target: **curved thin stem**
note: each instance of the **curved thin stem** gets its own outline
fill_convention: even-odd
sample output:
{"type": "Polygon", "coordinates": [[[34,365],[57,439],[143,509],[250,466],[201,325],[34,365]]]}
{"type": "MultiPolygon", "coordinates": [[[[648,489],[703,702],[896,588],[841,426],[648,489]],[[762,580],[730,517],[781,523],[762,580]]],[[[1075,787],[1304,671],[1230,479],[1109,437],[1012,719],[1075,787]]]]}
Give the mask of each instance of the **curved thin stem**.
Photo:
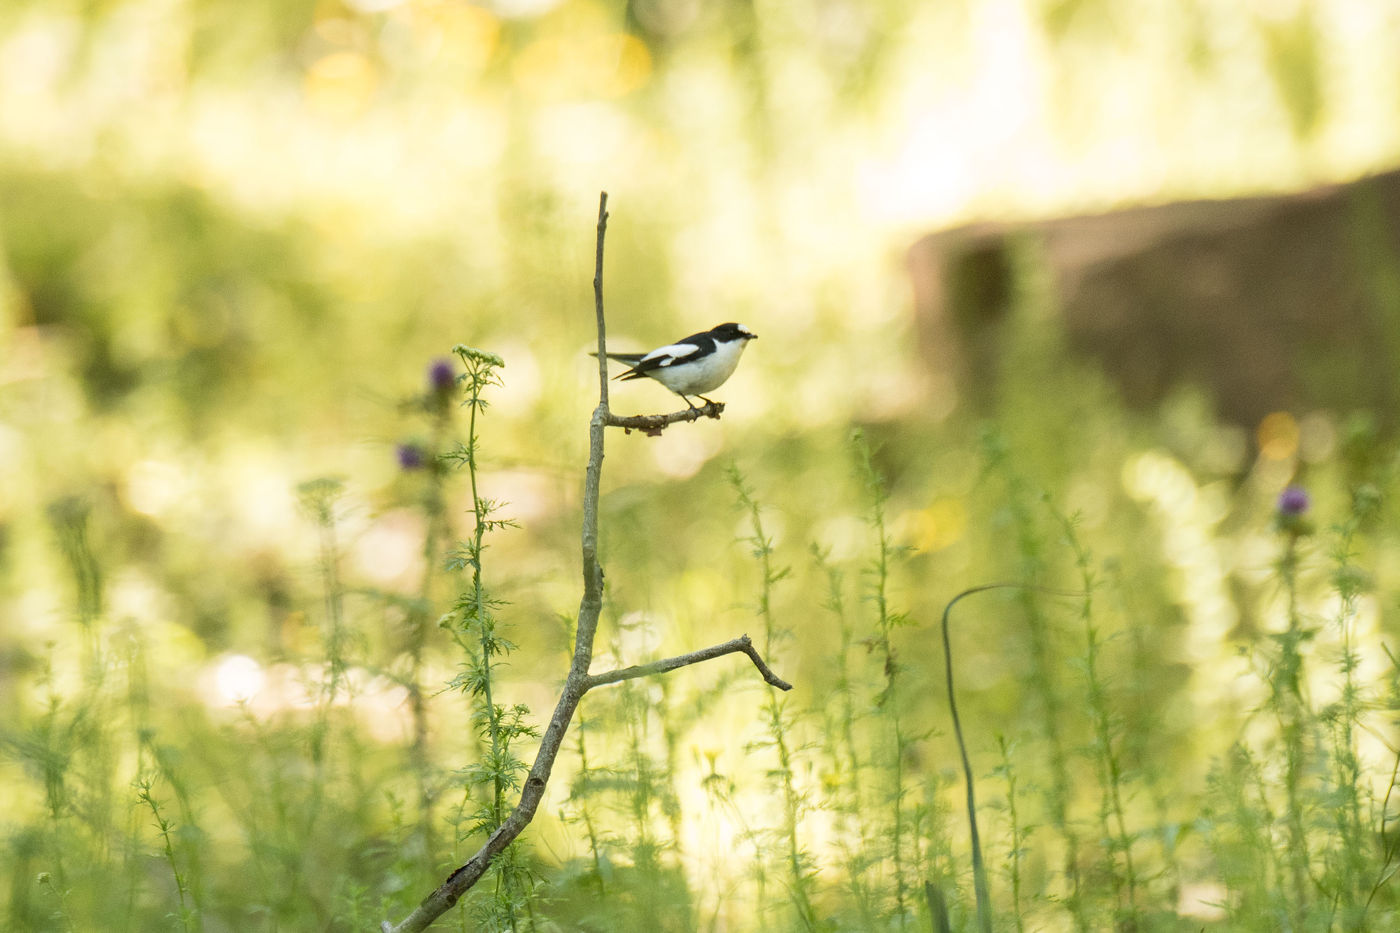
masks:
{"type": "Polygon", "coordinates": [[[985,867],[982,855],[976,817],[974,777],[956,704],[949,624],[951,611],[956,604],[966,597],[996,589],[1015,589],[1032,590],[1058,596],[1077,597],[1086,595],[1082,592],[1058,590],[1037,585],[1012,582],[999,582],[980,585],[963,591],[951,599],[946,605],[942,615],[941,627],[948,700],[966,784],[966,803],[969,819],[975,893],[979,933],[992,933],[990,899],[985,867]]]}

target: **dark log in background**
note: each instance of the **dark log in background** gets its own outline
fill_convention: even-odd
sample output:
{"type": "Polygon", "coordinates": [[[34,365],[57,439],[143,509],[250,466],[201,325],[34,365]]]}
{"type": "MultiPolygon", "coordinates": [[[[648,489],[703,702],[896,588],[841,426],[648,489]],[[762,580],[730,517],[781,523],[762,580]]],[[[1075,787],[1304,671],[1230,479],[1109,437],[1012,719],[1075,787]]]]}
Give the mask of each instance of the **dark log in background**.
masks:
{"type": "Polygon", "coordinates": [[[1070,350],[1097,361],[1132,407],[1150,410],[1180,384],[1204,388],[1222,419],[1252,426],[1271,411],[1328,409],[1342,414],[1367,409],[1393,434],[1400,423],[1400,170],[1290,195],[1183,202],[1018,224],[985,223],[935,233],[918,241],[909,252],[921,348],[930,367],[954,373],[962,396],[983,409],[994,404],[1001,335],[1028,255],[1045,267],[1070,350]]]}

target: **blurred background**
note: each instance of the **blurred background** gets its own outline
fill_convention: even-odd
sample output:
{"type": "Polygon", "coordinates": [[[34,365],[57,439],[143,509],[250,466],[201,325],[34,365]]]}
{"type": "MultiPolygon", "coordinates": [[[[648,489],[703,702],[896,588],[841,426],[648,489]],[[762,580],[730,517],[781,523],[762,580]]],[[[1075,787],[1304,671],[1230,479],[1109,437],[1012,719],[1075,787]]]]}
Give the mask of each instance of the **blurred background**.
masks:
{"type": "MultiPolygon", "coordinates": [[[[520,526],[493,534],[485,572],[515,644],[499,693],[548,719],[580,595],[577,536],[588,418],[597,400],[591,282],[598,192],[610,193],[605,284],[611,349],[639,351],[730,320],[761,335],[723,389],[724,419],[608,439],[601,538],[611,600],[598,644],[623,665],[763,630],[750,524],[725,471],[741,471],[787,579],[774,582],[772,664],[788,680],[798,821],[825,929],[901,928],[904,880],[862,915],[838,890],[885,860],[845,861],[850,830],[820,798],[849,779],[822,757],[832,657],[848,658],[856,723],[876,737],[897,705],[912,738],[893,753],[921,789],[879,798],[942,825],[918,855],[971,896],[935,626],[943,604],[963,588],[1009,578],[1074,588],[1083,582],[1060,519],[1073,514],[1098,587],[1117,735],[1141,782],[1127,809],[1141,863],[1156,864],[1133,904],[1165,929],[1224,921],[1230,888],[1202,829],[1194,852],[1161,841],[1194,826],[1219,759],[1251,729],[1271,664],[1250,656],[1306,609],[1315,620],[1344,616],[1377,684],[1393,674],[1382,649],[1400,546],[1355,492],[1389,493],[1400,336],[1400,114],[1400,4],[1370,0],[721,0],[290,0],[8,0],[0,9],[0,771],[14,929],[95,928],[97,880],[118,872],[128,891],[110,929],[147,929],[185,889],[147,864],[162,846],[130,783],[156,772],[178,826],[175,863],[206,880],[196,919],[208,929],[351,929],[410,907],[475,845],[441,822],[477,749],[451,681],[462,655],[443,633],[407,634],[449,610],[463,576],[440,569],[442,550],[472,527],[465,475],[441,476],[405,459],[405,444],[430,456],[467,429],[425,415],[431,365],[465,343],[505,359],[480,420],[482,491],[520,526]],[[1333,585],[1337,547],[1278,532],[1274,501],[1290,482],[1307,487],[1319,530],[1354,520],[1373,585],[1349,603],[1333,585]],[[907,619],[892,638],[903,679],[887,688],[871,586],[885,533],[895,560],[877,587],[907,619]],[[332,618],[344,626],[350,693],[316,693],[332,618]],[[858,427],[887,496],[881,529],[850,435],[858,427]],[[344,740],[323,756],[314,725],[344,740]],[[1301,547],[1298,580],[1277,568],[1301,547]],[[311,833],[286,813],[318,813],[311,833]]],[[[721,660],[640,689],[641,713],[599,699],[595,761],[633,776],[650,761],[670,788],[640,809],[603,805],[601,843],[576,825],[578,759],[567,752],[532,835],[536,876],[558,903],[530,919],[560,929],[786,929],[790,891],[761,873],[774,778],[750,673],[721,660]],[[643,882],[594,897],[600,849],[643,882]]],[[[959,647],[978,775],[998,765],[995,733],[1023,743],[1028,784],[1043,784],[1094,735],[1078,607],[990,595],[959,647]],[[1043,746],[1046,710],[1063,719],[1068,752],[1043,746]],[[1044,613],[1050,641],[1024,636],[1016,619],[1044,613]]],[[[1074,837],[1044,833],[1013,908],[1051,929],[1086,927],[1090,907],[1064,908],[1074,837]]],[[[1089,790],[1029,802],[1030,822],[1091,825],[1097,802],[1089,790]]],[[[650,382],[614,386],[614,411],[674,411],[676,399],[650,382]]],[[[1366,761],[1386,762],[1392,732],[1375,725],[1366,761]]],[[[856,762],[880,761],[881,738],[857,738],[856,762]]],[[[1117,918],[1125,898],[1116,888],[1094,910],[1117,918]]],[[[1316,707],[1341,694],[1322,676],[1316,707]]]]}

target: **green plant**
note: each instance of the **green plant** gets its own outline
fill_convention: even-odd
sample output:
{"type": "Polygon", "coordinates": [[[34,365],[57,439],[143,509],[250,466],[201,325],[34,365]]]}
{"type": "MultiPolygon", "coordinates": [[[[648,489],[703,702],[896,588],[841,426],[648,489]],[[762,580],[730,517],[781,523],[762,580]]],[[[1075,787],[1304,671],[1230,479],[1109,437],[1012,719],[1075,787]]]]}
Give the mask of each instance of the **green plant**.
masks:
{"type": "MultiPolygon", "coordinates": [[[[498,355],[460,345],[453,349],[467,371],[462,380],[468,417],[467,440],[446,454],[444,459],[466,470],[470,486],[473,521],[472,537],[458,545],[448,562],[449,569],[468,571],[468,589],[457,597],[451,613],[442,620],[467,658],[450,686],[469,695],[477,704],[469,719],[484,748],[480,760],[459,770],[464,783],[465,824],[458,823],[459,842],[468,837],[486,838],[500,826],[506,815],[506,793],[520,791],[527,766],[515,751],[519,740],[538,737],[538,730],[528,722],[529,708],[521,704],[506,705],[496,701],[498,669],[515,645],[501,634],[498,612],[506,603],[489,593],[482,573],[487,534],[514,526],[513,520],[494,517],[501,504],[482,495],[479,488],[480,438],[477,428],[478,415],[488,407],[484,390],[499,383],[498,370],[505,365],[498,355]],[[465,802],[481,789],[486,797],[475,807],[465,802]]],[[[491,866],[496,883],[490,899],[478,905],[475,921],[492,929],[516,929],[520,910],[530,911],[531,876],[513,846],[507,848],[491,866]]]]}
{"type": "MultiPolygon", "coordinates": [[[[801,928],[810,931],[818,929],[818,920],[813,903],[815,880],[809,858],[799,838],[798,829],[810,805],[805,793],[799,790],[794,773],[798,757],[791,736],[793,723],[785,698],[769,692],[762,709],[767,733],[766,739],[753,744],[752,749],[770,749],[776,758],[775,766],[769,769],[768,776],[778,782],[782,819],[778,830],[786,871],[785,885],[801,928]]],[[[760,506],[737,466],[731,464],[727,471],[730,484],[748,520],[750,533],[745,539],[759,568],[759,585],[756,612],[763,625],[763,654],[771,657],[778,642],[792,639],[791,631],[777,623],[773,606],[773,588],[792,574],[790,568],[773,566],[774,542],[765,534],[760,506]]]]}
{"type": "Polygon", "coordinates": [[[883,764],[890,778],[887,800],[891,813],[890,858],[894,899],[894,915],[900,929],[904,929],[908,919],[910,886],[907,874],[907,837],[905,798],[909,790],[905,762],[915,739],[904,721],[900,694],[901,666],[893,636],[896,630],[913,624],[908,615],[891,609],[888,596],[891,568],[897,550],[886,524],[887,488],[874,463],[872,449],[862,434],[858,432],[852,437],[857,469],[868,497],[868,521],[875,536],[874,555],[868,573],[871,583],[866,599],[873,607],[874,631],[867,643],[880,661],[884,685],[874,702],[888,723],[889,739],[883,764]]]}
{"type": "Polygon", "coordinates": [[[1098,812],[1100,835],[1104,849],[1104,873],[1110,878],[1114,891],[1114,924],[1121,929],[1137,929],[1143,923],[1138,903],[1138,879],[1133,856],[1133,838],[1128,829],[1124,800],[1128,792],[1126,771],[1121,749],[1121,725],[1102,673],[1103,640],[1094,616],[1094,595],[1100,585],[1088,551],[1082,542],[1075,518],[1051,508],[1074,557],[1081,591],[1080,616],[1084,631],[1085,649],[1083,668],[1093,733],[1090,746],[1097,773],[1100,796],[1098,812]]]}

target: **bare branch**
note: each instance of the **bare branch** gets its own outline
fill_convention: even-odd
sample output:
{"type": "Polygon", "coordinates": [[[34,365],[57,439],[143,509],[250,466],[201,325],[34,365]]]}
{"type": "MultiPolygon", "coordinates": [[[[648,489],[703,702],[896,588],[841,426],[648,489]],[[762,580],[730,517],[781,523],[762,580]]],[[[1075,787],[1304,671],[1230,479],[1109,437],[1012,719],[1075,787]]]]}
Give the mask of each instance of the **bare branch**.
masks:
{"type": "Polygon", "coordinates": [[[718,420],[725,407],[724,403],[708,402],[702,406],[668,414],[625,416],[620,416],[609,413],[606,422],[608,426],[621,427],[628,433],[634,430],[639,430],[650,436],[659,436],[667,425],[680,422],[693,422],[702,417],[709,417],[718,420]]]}
{"type": "Polygon", "coordinates": [[[384,920],[381,933],[419,933],[450,908],[482,878],[493,859],[508,847],[531,822],[539,806],[570,723],[584,694],[593,687],[671,670],[734,652],[747,653],[767,683],[786,691],[792,688],[770,670],[746,635],[726,643],[686,655],[594,676],[588,673],[602,605],[603,572],[597,557],[599,488],[604,450],[605,428],[610,425],[646,429],[655,422],[655,434],[667,424],[706,416],[717,418],[724,405],[712,402],[702,408],[670,415],[616,418],[609,413],[602,280],[607,193],[600,193],[594,285],[601,399],[590,421],[590,442],[583,500],[582,563],[584,590],[577,619],[575,650],[561,695],[543,736],[537,756],[524,785],[519,803],[479,850],[419,904],[409,916],[396,925],[384,920]]]}
{"type": "Polygon", "coordinates": [[[607,367],[605,319],[603,297],[603,268],[604,242],[608,215],[606,210],[607,192],[600,192],[600,199],[595,256],[595,274],[593,282],[595,298],[595,310],[597,341],[597,350],[595,354],[599,365],[600,395],[599,408],[606,420],[609,416],[609,384],[607,367]]]}
{"type": "Polygon", "coordinates": [[[785,691],[792,690],[792,685],[778,677],[767,665],[746,634],[727,642],[685,654],[648,663],[588,676],[585,682],[587,689],[655,674],[665,673],[682,667],[738,652],[747,654],[767,683],[785,691]]]}

